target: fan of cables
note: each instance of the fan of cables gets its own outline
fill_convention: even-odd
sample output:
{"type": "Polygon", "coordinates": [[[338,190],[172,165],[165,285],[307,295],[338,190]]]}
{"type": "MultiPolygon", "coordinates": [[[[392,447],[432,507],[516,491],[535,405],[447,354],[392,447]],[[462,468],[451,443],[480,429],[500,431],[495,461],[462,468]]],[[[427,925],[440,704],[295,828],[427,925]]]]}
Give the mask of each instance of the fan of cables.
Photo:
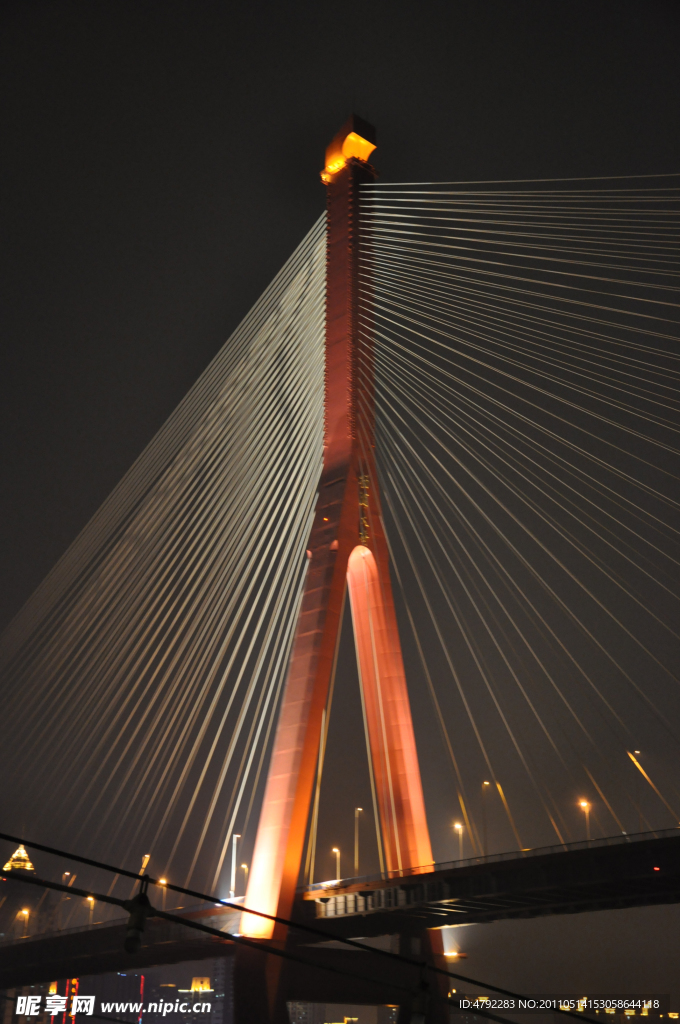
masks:
{"type": "Polygon", "coordinates": [[[445,828],[432,836],[440,851],[450,847],[451,815],[462,818],[472,853],[584,839],[583,806],[592,836],[678,825],[679,612],[680,305],[680,188],[662,179],[618,182],[369,185],[363,188],[362,215],[367,226],[362,252],[363,336],[376,366],[377,450],[395,574],[403,596],[401,618],[418,654],[410,666],[414,703],[423,707],[421,728],[439,731],[450,769],[448,785],[425,765],[427,791],[448,808],[445,828]]]}
{"type": "Polygon", "coordinates": [[[322,458],[325,288],[325,218],[321,217],[143,454],[6,631],[0,649],[5,692],[0,741],[7,780],[5,817],[73,848],[103,851],[137,869],[139,851],[147,848],[169,873],[215,888],[236,821],[246,831],[263,773],[287,661],[306,562],[305,551],[322,458]]]}

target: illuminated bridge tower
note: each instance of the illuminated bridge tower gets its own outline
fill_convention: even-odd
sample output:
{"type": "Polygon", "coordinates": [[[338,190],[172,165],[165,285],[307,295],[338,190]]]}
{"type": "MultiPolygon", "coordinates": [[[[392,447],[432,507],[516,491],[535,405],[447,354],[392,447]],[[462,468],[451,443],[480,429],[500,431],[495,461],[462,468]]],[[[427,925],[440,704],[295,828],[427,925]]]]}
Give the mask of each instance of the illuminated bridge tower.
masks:
{"type": "MultiPolygon", "coordinates": [[[[319,752],[323,714],[337,652],[345,591],[349,593],[383,843],[383,854],[386,871],[431,867],[432,855],[391,584],[374,454],[374,387],[372,333],[365,317],[371,301],[359,279],[359,250],[363,239],[358,187],[375,177],[367,158],[375,148],[375,129],[353,116],[329,145],[322,177],[327,186],[327,257],[325,431],[324,460],[315,515],[308,546],[308,568],[266,787],[245,902],[249,908],[289,918],[298,881],[319,752]],[[363,288],[362,323],[359,318],[359,292],[363,288]]],[[[278,938],[267,919],[242,915],[241,933],[263,939],[278,938]]]]}

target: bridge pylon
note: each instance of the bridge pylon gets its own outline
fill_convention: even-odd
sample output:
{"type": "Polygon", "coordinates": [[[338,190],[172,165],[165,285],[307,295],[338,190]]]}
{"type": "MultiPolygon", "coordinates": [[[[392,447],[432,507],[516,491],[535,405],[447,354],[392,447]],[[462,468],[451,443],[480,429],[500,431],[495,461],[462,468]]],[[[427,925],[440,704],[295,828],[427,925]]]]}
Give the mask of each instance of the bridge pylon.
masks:
{"type": "MultiPolygon", "coordinates": [[[[269,769],[244,906],[289,919],[299,878],[317,765],[323,717],[338,647],[345,593],[349,593],[382,840],[384,868],[389,873],[405,869],[430,871],[433,861],[391,584],[375,457],[374,363],[370,279],[360,275],[360,248],[371,243],[358,197],[361,183],[373,181],[376,175],[368,160],[376,142],[374,127],[353,115],[328,146],[322,179],[327,186],[327,240],[324,455],[316,507],[308,544],[308,566],[269,769]]],[[[276,943],[285,943],[285,930],[262,918],[243,913],[239,930],[245,935],[276,943]]]]}

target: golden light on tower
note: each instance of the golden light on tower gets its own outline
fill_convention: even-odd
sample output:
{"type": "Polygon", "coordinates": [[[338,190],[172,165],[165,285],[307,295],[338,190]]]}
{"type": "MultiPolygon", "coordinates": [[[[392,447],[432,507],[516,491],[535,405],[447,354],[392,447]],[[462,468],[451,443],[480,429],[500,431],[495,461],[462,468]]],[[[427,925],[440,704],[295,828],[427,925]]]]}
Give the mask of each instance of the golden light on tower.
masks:
{"type": "Polygon", "coordinates": [[[5,864],[3,868],[5,872],[14,870],[31,871],[35,870],[23,845],[20,845],[5,864]]]}
{"type": "Polygon", "coordinates": [[[372,153],[376,149],[374,128],[357,118],[353,118],[352,123],[348,122],[334,138],[326,150],[324,169],[321,174],[322,181],[327,185],[331,182],[334,175],[344,168],[350,159],[356,159],[362,162],[367,162],[372,153]],[[357,127],[361,132],[353,130],[353,126],[357,127]]]}
{"type": "Polygon", "coordinates": [[[193,976],[190,991],[192,993],[212,992],[213,990],[211,986],[209,977],[194,977],[193,976]]]}

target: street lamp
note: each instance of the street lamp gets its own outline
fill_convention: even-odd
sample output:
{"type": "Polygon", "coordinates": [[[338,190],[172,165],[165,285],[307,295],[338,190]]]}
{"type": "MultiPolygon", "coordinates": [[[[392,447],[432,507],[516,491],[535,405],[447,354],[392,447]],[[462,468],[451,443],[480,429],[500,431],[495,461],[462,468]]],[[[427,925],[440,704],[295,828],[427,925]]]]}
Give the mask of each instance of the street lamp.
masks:
{"type": "MultiPolygon", "coordinates": [[[[62,894],[62,895],[57,908],[59,926],[60,930],[62,926],[63,911],[62,904],[70,898],[68,895],[62,894]]],[[[70,871],[63,871],[61,879],[62,885],[68,887],[75,881],[76,875],[72,876],[70,871]]]]}
{"type": "Polygon", "coordinates": [[[490,787],[490,781],[484,781],[482,785],[482,812],[483,834],[483,854],[486,858],[488,854],[487,822],[486,794],[490,787]]]}
{"type": "Polygon", "coordinates": [[[248,865],[244,863],[245,864],[241,864],[241,868],[244,872],[244,898],[247,891],[248,876],[249,870],[248,865]]]}
{"type": "Polygon", "coordinates": [[[359,873],[359,815],[364,810],[359,807],[354,809],[354,816],[355,820],[354,827],[354,877],[358,877],[359,873]]]}
{"type": "Polygon", "coordinates": [[[89,905],[89,912],[88,925],[91,926],[93,922],[93,913],[95,901],[93,896],[87,896],[87,901],[89,905]]]}
{"type": "Polygon", "coordinates": [[[167,879],[161,878],[158,883],[163,889],[162,894],[162,911],[165,912],[166,908],[167,884],[167,879]]]}
{"type": "Polygon", "coordinates": [[[463,825],[459,822],[455,822],[454,827],[458,834],[459,842],[459,860],[463,860],[463,825]]]}
{"type": "Polygon", "coordinates": [[[235,893],[235,883],[236,865],[237,843],[239,838],[241,838],[240,834],[232,834],[232,854],[231,865],[230,888],[230,898],[234,899],[235,893]]]}
{"type": "Polygon", "coordinates": [[[583,810],[585,814],[586,828],[586,836],[588,842],[591,838],[589,818],[590,810],[590,806],[589,802],[585,800],[580,800],[579,805],[583,810]]]}
{"type": "Polygon", "coordinates": [[[28,931],[28,925],[29,915],[30,911],[27,909],[23,909],[20,911],[20,915],[23,916],[24,922],[24,929],[22,937],[27,937],[28,931]]]}
{"type": "Polygon", "coordinates": [[[331,851],[335,854],[336,860],[336,878],[339,879],[341,878],[340,863],[340,852],[339,848],[335,847],[331,851]]]}

